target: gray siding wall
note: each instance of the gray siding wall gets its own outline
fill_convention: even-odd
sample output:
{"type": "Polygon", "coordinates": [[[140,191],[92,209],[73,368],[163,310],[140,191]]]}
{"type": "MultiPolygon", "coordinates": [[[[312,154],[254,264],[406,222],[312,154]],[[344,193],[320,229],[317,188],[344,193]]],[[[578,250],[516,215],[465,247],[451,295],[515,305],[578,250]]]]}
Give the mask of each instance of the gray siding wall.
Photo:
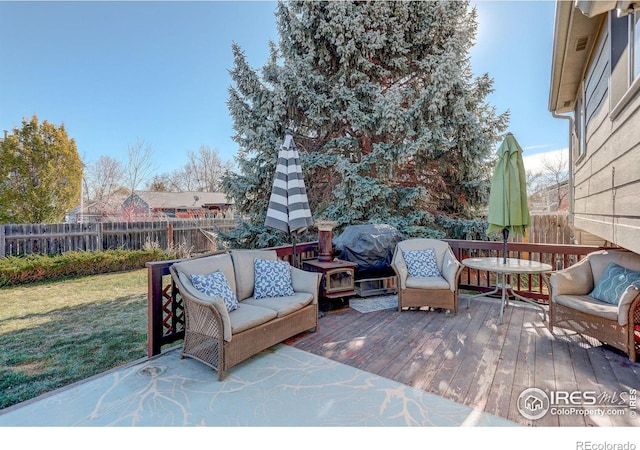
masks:
{"type": "MultiPolygon", "coordinates": [[[[574,225],[578,228],[593,234],[612,243],[636,252],[640,253],[640,95],[636,95],[616,117],[610,116],[610,111],[616,105],[611,105],[609,96],[610,68],[609,32],[605,22],[588,68],[584,81],[586,109],[586,152],[574,162],[574,225]]],[[[574,146],[577,150],[577,141],[574,146]]]]}

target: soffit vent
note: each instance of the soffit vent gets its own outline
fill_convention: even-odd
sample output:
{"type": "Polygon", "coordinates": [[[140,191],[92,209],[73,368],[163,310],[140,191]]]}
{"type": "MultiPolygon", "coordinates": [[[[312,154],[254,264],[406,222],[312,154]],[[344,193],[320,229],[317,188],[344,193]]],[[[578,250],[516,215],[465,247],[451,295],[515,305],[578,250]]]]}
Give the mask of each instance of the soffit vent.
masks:
{"type": "Polygon", "coordinates": [[[588,41],[588,36],[585,36],[578,38],[576,42],[575,51],[582,51],[586,49],[588,41]]]}

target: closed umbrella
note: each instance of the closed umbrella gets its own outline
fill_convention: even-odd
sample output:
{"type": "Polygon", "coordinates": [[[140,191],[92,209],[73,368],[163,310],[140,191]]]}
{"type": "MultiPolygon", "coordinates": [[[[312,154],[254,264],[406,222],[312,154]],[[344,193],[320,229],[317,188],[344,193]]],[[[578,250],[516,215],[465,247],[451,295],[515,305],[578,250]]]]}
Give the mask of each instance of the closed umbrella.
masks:
{"type": "Polygon", "coordinates": [[[292,137],[290,130],[286,130],[284,141],[279,151],[273,186],[265,221],[265,226],[288,233],[292,242],[293,247],[294,265],[296,265],[296,237],[301,234],[309,227],[313,225],[313,220],[309,205],[302,171],[299,159],[299,154],[292,137]]]}
{"type": "Polygon", "coordinates": [[[526,183],[526,177],[522,155],[522,150],[512,133],[508,133],[498,150],[499,159],[492,178],[489,203],[488,224],[488,233],[497,232],[502,232],[503,240],[503,262],[506,263],[507,255],[507,241],[510,233],[524,236],[527,227],[530,223],[530,217],[527,200],[526,183]]]}

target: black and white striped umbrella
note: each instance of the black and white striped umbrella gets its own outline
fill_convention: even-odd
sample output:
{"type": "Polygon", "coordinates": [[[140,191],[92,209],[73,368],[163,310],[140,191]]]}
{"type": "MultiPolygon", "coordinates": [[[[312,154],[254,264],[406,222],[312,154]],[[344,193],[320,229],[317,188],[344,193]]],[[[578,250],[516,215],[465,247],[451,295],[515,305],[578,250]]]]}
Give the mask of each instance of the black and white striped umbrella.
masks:
{"type": "Polygon", "coordinates": [[[289,233],[293,238],[295,234],[301,234],[309,227],[313,225],[313,220],[309,205],[301,167],[299,159],[299,154],[290,131],[287,130],[283,144],[279,152],[273,186],[265,221],[265,226],[289,233]]]}

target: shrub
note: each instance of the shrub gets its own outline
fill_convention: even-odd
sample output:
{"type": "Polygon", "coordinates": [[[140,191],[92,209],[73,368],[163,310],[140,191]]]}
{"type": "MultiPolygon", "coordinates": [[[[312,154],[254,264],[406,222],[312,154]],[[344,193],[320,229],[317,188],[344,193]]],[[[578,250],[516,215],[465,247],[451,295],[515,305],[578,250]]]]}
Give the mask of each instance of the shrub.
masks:
{"type": "Polygon", "coordinates": [[[59,255],[39,255],[13,256],[0,258],[0,287],[60,279],[78,276],[115,272],[144,268],[146,262],[173,259],[176,253],[169,253],[156,248],[149,250],[115,250],[91,252],[69,252],[59,255]]]}
{"type": "Polygon", "coordinates": [[[476,220],[453,219],[445,216],[438,215],[435,219],[437,225],[441,227],[446,233],[446,237],[449,239],[472,240],[489,240],[487,233],[488,224],[486,221],[476,220]]]}

